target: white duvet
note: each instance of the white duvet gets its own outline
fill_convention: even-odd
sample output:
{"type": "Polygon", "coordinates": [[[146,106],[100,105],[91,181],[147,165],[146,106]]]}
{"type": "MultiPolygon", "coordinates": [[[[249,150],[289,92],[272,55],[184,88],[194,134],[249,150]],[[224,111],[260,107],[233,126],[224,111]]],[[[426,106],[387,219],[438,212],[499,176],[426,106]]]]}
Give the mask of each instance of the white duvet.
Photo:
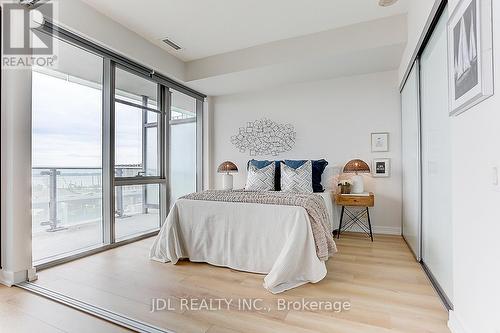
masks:
{"type": "MultiPolygon", "coordinates": [[[[309,282],[315,283],[323,279],[327,273],[325,262],[320,261],[317,256],[312,232],[307,212],[302,207],[246,203],[203,201],[180,199],[175,203],[150,250],[150,258],[162,262],[171,262],[175,264],[179,259],[186,258],[194,262],[203,262],[249,272],[267,274],[264,278],[264,287],[272,293],[279,293],[309,282]]],[[[333,230],[336,216],[329,193],[323,193],[333,230]]]]}

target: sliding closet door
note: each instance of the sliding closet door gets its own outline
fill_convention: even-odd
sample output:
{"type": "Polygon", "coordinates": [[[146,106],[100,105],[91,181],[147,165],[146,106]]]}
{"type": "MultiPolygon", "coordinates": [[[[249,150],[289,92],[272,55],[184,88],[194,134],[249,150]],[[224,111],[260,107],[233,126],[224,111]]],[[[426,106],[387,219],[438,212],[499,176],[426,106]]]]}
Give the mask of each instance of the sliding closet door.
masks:
{"type": "Polygon", "coordinates": [[[420,79],[421,99],[422,168],[422,260],[450,301],[452,297],[452,239],[451,206],[451,160],[450,121],[448,115],[447,53],[446,26],[447,10],[442,15],[421,57],[421,75],[420,79]]]}
{"type": "Polygon", "coordinates": [[[402,225],[403,235],[418,261],[420,258],[420,248],[421,240],[420,236],[421,226],[421,218],[420,214],[421,210],[420,199],[421,192],[420,173],[420,120],[419,95],[418,62],[415,63],[401,92],[402,116],[402,147],[403,179],[403,217],[402,225]]]}

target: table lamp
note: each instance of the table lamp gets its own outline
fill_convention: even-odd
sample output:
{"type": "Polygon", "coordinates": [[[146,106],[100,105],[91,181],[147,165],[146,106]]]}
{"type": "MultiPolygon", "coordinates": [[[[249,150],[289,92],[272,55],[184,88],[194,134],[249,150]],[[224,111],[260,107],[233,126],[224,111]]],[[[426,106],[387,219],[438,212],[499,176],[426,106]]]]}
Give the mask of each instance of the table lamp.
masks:
{"type": "Polygon", "coordinates": [[[236,165],[232,162],[228,161],[224,161],[224,162],[220,164],[217,170],[217,172],[223,174],[223,189],[226,190],[232,190],[233,188],[233,173],[237,173],[238,169],[236,165]]]}
{"type": "Polygon", "coordinates": [[[363,177],[357,173],[370,173],[370,169],[367,163],[359,159],[355,159],[348,162],[344,167],[343,172],[346,173],[355,173],[355,176],[352,177],[352,182],[351,193],[355,194],[359,194],[364,192],[364,188],[363,177]]]}

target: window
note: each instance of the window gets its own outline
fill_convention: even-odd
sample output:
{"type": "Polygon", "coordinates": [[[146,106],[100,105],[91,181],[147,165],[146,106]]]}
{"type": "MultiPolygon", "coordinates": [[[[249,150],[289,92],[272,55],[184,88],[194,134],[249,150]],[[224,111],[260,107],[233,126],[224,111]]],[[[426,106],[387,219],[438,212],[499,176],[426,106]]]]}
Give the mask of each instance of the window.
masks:
{"type": "Polygon", "coordinates": [[[57,71],[38,67],[32,68],[32,233],[33,259],[35,263],[51,260],[58,256],[79,251],[102,244],[102,160],[101,149],[102,119],[102,73],[103,59],[98,56],[59,40],[55,40],[58,44],[60,65],[57,71]]]}
{"type": "Polygon", "coordinates": [[[171,106],[171,120],[175,120],[188,119],[194,120],[196,117],[196,99],[192,97],[172,89],[171,94],[172,101],[171,106]]]}
{"type": "Polygon", "coordinates": [[[159,146],[158,117],[159,110],[157,100],[158,85],[149,80],[128,72],[116,67],[115,113],[115,177],[132,177],[159,176],[158,155],[159,146]]]}
{"type": "Polygon", "coordinates": [[[160,124],[165,117],[165,113],[161,111],[157,96],[159,88],[158,84],[138,75],[117,67],[116,71],[115,90],[115,180],[122,180],[115,188],[115,239],[118,241],[146,233],[158,229],[160,225],[160,198],[166,201],[166,189],[165,180],[161,176],[161,149],[164,145],[164,136],[161,135],[160,124]],[[162,189],[165,194],[161,195],[162,189]]]}
{"type": "MultiPolygon", "coordinates": [[[[197,154],[200,146],[198,132],[200,124],[201,105],[196,93],[128,59],[75,36],[62,28],[56,28],[62,32],[53,39],[57,53],[57,67],[52,69],[33,67],[32,84],[33,147],[32,156],[33,211],[32,230],[34,264],[47,266],[57,259],[85,255],[88,251],[133,238],[147,237],[157,231],[166,217],[169,207],[167,187],[172,187],[172,200],[196,189],[196,177],[201,161],[197,154]],[[174,87],[188,94],[177,91],[174,87]]],[[[42,30],[55,36],[53,27],[46,24],[42,30]]]]}
{"type": "Polygon", "coordinates": [[[159,203],[159,184],[149,184],[147,185],[117,186],[115,189],[115,206],[116,214],[115,233],[117,241],[125,239],[151,231],[158,229],[160,224],[159,203]]]}

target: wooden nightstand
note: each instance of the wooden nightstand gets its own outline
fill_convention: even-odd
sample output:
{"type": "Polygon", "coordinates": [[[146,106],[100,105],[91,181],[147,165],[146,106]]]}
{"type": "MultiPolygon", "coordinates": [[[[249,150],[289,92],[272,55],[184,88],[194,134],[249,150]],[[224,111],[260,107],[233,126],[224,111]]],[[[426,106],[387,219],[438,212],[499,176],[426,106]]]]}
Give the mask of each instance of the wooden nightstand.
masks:
{"type": "Polygon", "coordinates": [[[337,233],[337,238],[339,238],[342,231],[342,228],[344,231],[355,225],[359,226],[364,232],[370,236],[372,243],[373,241],[373,236],[369,212],[369,207],[374,207],[374,194],[370,192],[368,195],[340,194],[336,194],[336,204],[342,206],[340,221],[339,225],[339,229],[337,233]],[[352,211],[347,207],[365,207],[366,209],[361,210],[357,212],[352,211]],[[349,219],[346,223],[343,229],[343,220],[344,214],[345,213],[349,219]],[[366,216],[367,221],[368,225],[364,224],[362,219],[366,216]]]}

